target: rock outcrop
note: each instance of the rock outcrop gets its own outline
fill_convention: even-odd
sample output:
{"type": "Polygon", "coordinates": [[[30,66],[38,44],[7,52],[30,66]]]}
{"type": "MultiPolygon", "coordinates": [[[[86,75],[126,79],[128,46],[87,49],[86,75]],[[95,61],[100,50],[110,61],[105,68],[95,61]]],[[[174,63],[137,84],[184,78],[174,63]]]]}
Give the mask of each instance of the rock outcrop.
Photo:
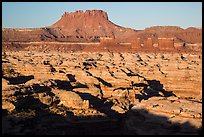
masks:
{"type": "Polygon", "coordinates": [[[144,28],[146,29],[137,32],[138,37],[142,38],[141,39],[141,41],[148,38],[148,37],[153,39],[153,43],[155,43],[159,41],[157,40],[159,37],[164,38],[174,38],[176,43],[178,42],[193,43],[202,43],[202,29],[194,28],[195,27],[190,27],[186,29],[180,28],[182,27],[174,26],[153,26],[155,27],[144,28]]]}

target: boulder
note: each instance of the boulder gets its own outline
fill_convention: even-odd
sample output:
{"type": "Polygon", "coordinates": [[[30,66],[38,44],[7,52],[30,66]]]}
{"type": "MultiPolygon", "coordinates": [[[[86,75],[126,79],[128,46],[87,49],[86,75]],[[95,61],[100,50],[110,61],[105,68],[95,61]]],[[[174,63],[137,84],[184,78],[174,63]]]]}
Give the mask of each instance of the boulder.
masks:
{"type": "Polygon", "coordinates": [[[64,106],[69,108],[84,109],[88,109],[89,107],[89,101],[87,100],[83,100],[77,93],[69,91],[62,90],[56,89],[52,89],[51,92],[55,94],[55,95],[59,97],[60,103],[60,104],[64,105],[64,106]]]}

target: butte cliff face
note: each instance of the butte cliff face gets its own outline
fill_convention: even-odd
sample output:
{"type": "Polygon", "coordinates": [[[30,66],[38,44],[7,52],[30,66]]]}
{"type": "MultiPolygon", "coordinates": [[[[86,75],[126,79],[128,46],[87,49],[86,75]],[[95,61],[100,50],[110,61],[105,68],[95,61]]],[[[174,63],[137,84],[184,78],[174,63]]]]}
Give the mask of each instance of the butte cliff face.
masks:
{"type": "Polygon", "coordinates": [[[64,37],[67,37],[76,36],[77,38],[94,39],[102,37],[108,37],[122,40],[121,39],[135,33],[137,31],[127,28],[121,27],[112,23],[112,22],[108,20],[108,16],[107,13],[101,10],[89,10],[83,11],[79,10],[81,11],[72,12],[70,13],[66,12],[62,15],[61,19],[52,25],[51,28],[59,28],[64,37]]]}
{"type": "Polygon", "coordinates": [[[57,22],[52,25],[48,27],[37,28],[27,29],[12,29],[2,28],[2,42],[11,42],[15,41],[22,42],[45,41],[50,41],[73,42],[96,42],[105,37],[112,38],[119,42],[130,42],[136,38],[140,38],[143,43],[146,38],[152,38],[154,44],[160,36],[165,38],[168,37],[174,38],[176,42],[197,43],[202,43],[202,29],[194,28],[192,27],[185,29],[175,26],[158,26],[147,28],[143,30],[136,30],[119,26],[111,22],[108,18],[108,14],[101,10],[88,10],[84,11],[80,10],[75,12],[65,12],[62,16],[57,22]]]}
{"type": "Polygon", "coordinates": [[[126,28],[116,25],[110,21],[109,22],[107,13],[101,10],[89,10],[83,11],[79,10],[81,11],[71,12],[66,12],[62,15],[61,19],[52,25],[48,27],[33,29],[2,29],[3,38],[2,36],[3,41],[56,41],[77,42],[94,42],[98,41],[102,37],[106,37],[116,39],[120,41],[120,42],[124,42],[126,38],[127,38],[136,33],[136,30],[130,29],[131,28],[126,28]]]}

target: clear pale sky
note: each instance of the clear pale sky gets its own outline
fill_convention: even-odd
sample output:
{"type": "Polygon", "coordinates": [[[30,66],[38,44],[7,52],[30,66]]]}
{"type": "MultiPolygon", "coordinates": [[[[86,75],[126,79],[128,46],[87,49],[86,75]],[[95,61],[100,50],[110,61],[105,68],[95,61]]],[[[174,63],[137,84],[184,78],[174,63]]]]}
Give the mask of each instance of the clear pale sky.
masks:
{"type": "Polygon", "coordinates": [[[194,27],[202,27],[202,2],[2,2],[2,28],[34,28],[50,26],[60,19],[62,15],[65,11],[69,12],[73,12],[77,10],[87,10],[98,9],[106,11],[108,14],[109,20],[118,25],[131,28],[138,30],[153,26],[178,26],[183,28],[194,27]]]}

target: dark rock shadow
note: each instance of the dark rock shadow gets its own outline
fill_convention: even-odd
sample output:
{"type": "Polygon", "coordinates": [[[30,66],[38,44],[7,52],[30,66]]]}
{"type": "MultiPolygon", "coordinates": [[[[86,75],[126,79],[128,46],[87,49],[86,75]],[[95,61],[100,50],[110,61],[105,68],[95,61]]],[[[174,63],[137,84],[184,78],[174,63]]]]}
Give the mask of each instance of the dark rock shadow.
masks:
{"type": "Polygon", "coordinates": [[[30,87],[32,87],[33,92],[38,93],[46,92],[50,92],[51,90],[51,88],[47,86],[43,86],[38,84],[34,84],[30,87]]]}
{"type": "Polygon", "coordinates": [[[107,82],[101,78],[99,77],[97,77],[95,76],[96,79],[104,85],[110,87],[112,87],[112,84],[108,82],[107,82]]]}
{"type": "Polygon", "coordinates": [[[139,92],[142,94],[136,94],[136,96],[139,100],[140,101],[144,99],[145,100],[146,100],[152,97],[157,96],[169,97],[170,96],[177,96],[171,91],[167,91],[163,88],[163,84],[159,83],[161,82],[157,80],[146,80],[148,84],[142,83],[138,83],[132,84],[133,88],[134,86],[137,87],[141,87],[145,88],[141,91],[139,92]]]}
{"type": "Polygon", "coordinates": [[[155,90],[160,91],[163,93],[165,97],[173,96],[177,96],[172,92],[174,91],[167,91],[163,88],[163,84],[159,83],[161,82],[157,80],[147,80],[148,84],[149,84],[150,88],[155,90]]]}
{"type": "Polygon", "coordinates": [[[89,88],[86,84],[78,83],[74,86],[72,87],[74,88],[89,88]]]}
{"type": "Polygon", "coordinates": [[[88,86],[84,84],[77,82],[75,82],[74,86],[72,85],[70,81],[62,80],[54,80],[52,83],[51,89],[52,88],[56,88],[68,91],[71,91],[76,88],[88,88],[88,86]]]}
{"type": "Polygon", "coordinates": [[[202,128],[197,128],[189,123],[190,122],[186,122],[182,124],[175,122],[174,123],[170,121],[167,117],[159,115],[156,115],[152,113],[145,109],[132,109],[127,112],[127,115],[125,119],[126,123],[124,130],[125,134],[130,135],[136,135],[134,134],[143,135],[185,135],[202,134],[202,128]]]}
{"type": "Polygon", "coordinates": [[[143,90],[140,91],[140,94],[137,94],[135,95],[138,100],[139,98],[139,101],[144,100],[142,99],[146,100],[152,97],[157,96],[161,96],[166,97],[173,96],[177,97],[176,96],[173,92],[174,91],[167,91],[163,88],[163,84],[161,84],[161,82],[157,80],[149,80],[144,77],[139,75],[140,74],[135,74],[131,72],[130,73],[126,73],[125,71],[123,72],[127,74],[127,76],[138,76],[142,78],[144,78],[144,79],[147,83],[148,84],[142,83],[136,83],[130,82],[133,84],[129,87],[122,87],[114,89],[113,91],[120,89],[123,90],[128,89],[126,90],[131,90],[135,87],[143,87],[143,90]]]}
{"type": "Polygon", "coordinates": [[[70,82],[76,82],[75,75],[69,74],[65,75],[67,76],[70,82]]]}
{"type": "Polygon", "coordinates": [[[106,99],[104,98],[100,99],[88,93],[83,93],[74,91],[76,92],[74,93],[76,93],[84,100],[89,100],[90,107],[97,110],[98,111],[107,115],[107,117],[113,118],[117,119],[120,118],[121,114],[116,111],[112,110],[111,107],[115,104],[112,101],[106,102],[106,99]]]}
{"type": "Polygon", "coordinates": [[[69,81],[61,80],[54,80],[54,85],[53,83],[52,87],[57,87],[59,89],[70,91],[74,89],[74,88],[69,81]]]}
{"type": "Polygon", "coordinates": [[[9,81],[9,84],[13,84],[14,85],[19,84],[23,84],[32,79],[34,79],[34,76],[32,75],[28,75],[30,76],[23,76],[11,77],[7,77],[3,76],[3,78],[9,81]]]}
{"type": "Polygon", "coordinates": [[[40,111],[38,110],[45,109],[47,106],[48,108],[48,106],[42,103],[41,103],[39,99],[35,98],[31,95],[27,95],[29,96],[20,96],[18,97],[16,102],[14,102],[14,104],[16,108],[15,108],[17,112],[22,112],[20,111],[31,109],[31,110],[35,110],[40,111]]]}
{"type": "Polygon", "coordinates": [[[89,72],[88,71],[84,71],[86,72],[88,76],[91,76],[95,78],[104,85],[108,87],[112,87],[112,84],[106,81],[99,77],[95,76],[89,72]]]}

